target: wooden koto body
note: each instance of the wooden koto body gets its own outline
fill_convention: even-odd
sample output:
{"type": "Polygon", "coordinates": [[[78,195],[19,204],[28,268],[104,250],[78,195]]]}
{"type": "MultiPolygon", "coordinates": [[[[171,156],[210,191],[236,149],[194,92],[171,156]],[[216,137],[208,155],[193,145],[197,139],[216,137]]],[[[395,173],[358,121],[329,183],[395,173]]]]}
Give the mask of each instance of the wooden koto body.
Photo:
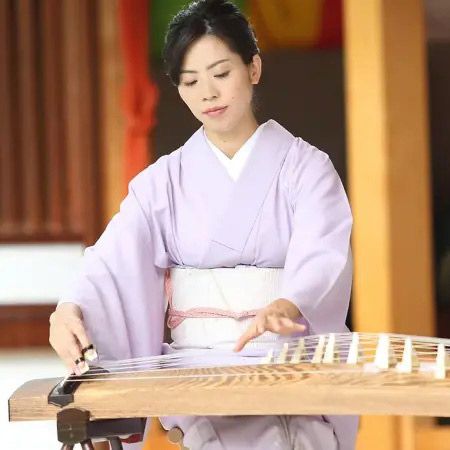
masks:
{"type": "MultiPolygon", "coordinates": [[[[409,373],[397,373],[393,371],[384,371],[373,373],[358,371],[352,365],[302,363],[298,364],[270,364],[224,367],[162,370],[123,375],[123,380],[108,381],[107,375],[98,380],[80,384],[75,394],[74,402],[68,406],[90,411],[92,419],[178,415],[252,415],[287,414],[381,414],[433,416],[450,416],[450,379],[435,380],[430,374],[417,372],[409,373]]],[[[47,403],[48,394],[61,378],[28,381],[14,393],[9,401],[10,421],[55,419],[57,412],[62,409],[47,403]]]]}
{"type": "Polygon", "coordinates": [[[359,415],[388,414],[395,415],[450,416],[450,380],[448,376],[450,367],[450,340],[434,338],[389,334],[347,333],[307,336],[273,347],[264,358],[239,358],[231,352],[221,354],[219,368],[210,357],[217,358],[217,351],[193,353],[178,353],[113,362],[91,370],[84,375],[67,379],[34,380],[25,384],[14,393],[9,402],[10,420],[43,420],[54,419],[61,408],[48,403],[50,392],[52,403],[90,412],[90,420],[177,415],[359,415]],[[64,391],[74,385],[69,401],[56,401],[53,389],[59,382],[64,391]]]}

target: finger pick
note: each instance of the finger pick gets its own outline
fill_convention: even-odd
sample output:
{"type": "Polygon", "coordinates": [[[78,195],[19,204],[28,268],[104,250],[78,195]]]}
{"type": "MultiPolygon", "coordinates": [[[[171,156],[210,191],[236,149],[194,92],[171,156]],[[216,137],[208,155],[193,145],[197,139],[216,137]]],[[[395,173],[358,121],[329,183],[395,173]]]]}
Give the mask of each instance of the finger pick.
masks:
{"type": "Polygon", "coordinates": [[[94,346],[92,344],[82,350],[82,353],[86,360],[92,361],[98,358],[98,355],[96,350],[94,346]]]}

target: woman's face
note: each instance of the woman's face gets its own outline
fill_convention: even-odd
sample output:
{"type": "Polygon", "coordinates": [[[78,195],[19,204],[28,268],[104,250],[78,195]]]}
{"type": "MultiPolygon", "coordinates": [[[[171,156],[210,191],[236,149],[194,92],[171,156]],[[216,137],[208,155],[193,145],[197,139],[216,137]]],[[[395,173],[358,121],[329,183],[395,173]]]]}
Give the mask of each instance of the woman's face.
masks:
{"type": "Polygon", "coordinates": [[[252,63],[248,65],[244,64],[239,54],[232,52],[222,40],[212,35],[205,35],[193,43],[187,51],[181,68],[180,79],[178,90],[181,97],[196,118],[203,123],[206,129],[218,133],[229,132],[236,128],[242,121],[252,117],[252,107],[253,85],[258,83],[261,75],[261,60],[259,55],[255,55],[252,63]]]}

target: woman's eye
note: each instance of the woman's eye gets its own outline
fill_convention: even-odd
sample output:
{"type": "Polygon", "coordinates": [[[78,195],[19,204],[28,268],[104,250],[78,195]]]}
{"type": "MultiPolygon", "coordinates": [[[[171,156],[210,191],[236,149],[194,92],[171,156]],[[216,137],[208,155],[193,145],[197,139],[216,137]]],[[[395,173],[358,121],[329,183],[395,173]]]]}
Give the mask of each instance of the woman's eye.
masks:
{"type": "Polygon", "coordinates": [[[219,74],[215,75],[216,78],[224,78],[228,76],[230,72],[231,71],[229,71],[219,74]]]}
{"type": "Polygon", "coordinates": [[[189,82],[184,82],[183,84],[186,86],[193,86],[197,81],[198,80],[194,80],[189,82]]]}

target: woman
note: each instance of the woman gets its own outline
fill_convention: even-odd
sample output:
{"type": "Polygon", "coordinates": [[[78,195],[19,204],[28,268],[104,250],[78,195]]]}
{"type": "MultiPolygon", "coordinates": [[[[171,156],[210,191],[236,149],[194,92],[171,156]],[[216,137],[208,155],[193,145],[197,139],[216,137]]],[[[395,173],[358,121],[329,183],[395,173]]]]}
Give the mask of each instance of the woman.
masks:
{"type": "MultiPolygon", "coordinates": [[[[164,54],[169,76],[183,100],[202,125],[182,147],[152,164],[131,181],[128,195],[96,244],[85,251],[83,272],[51,317],[50,342],[72,371],[80,371],[75,364],[82,348],[94,343],[103,359],[120,359],[202,348],[209,353],[219,348],[252,354],[293,333],[311,334],[346,331],[345,322],[350,295],[352,267],[350,245],[352,216],[341,181],[327,155],[289,132],[272,119],[258,126],[252,107],[255,84],[259,83],[262,65],[255,37],[246,19],[231,2],[224,0],[203,0],[192,3],[172,20],[169,26],[164,54]],[[163,324],[166,307],[164,287],[168,293],[169,317],[173,343],[163,345],[163,324]]],[[[166,429],[177,426],[184,430],[184,445],[191,449],[350,449],[354,447],[356,419],[315,416],[263,416],[259,417],[166,417],[160,419],[166,429]]]]}

